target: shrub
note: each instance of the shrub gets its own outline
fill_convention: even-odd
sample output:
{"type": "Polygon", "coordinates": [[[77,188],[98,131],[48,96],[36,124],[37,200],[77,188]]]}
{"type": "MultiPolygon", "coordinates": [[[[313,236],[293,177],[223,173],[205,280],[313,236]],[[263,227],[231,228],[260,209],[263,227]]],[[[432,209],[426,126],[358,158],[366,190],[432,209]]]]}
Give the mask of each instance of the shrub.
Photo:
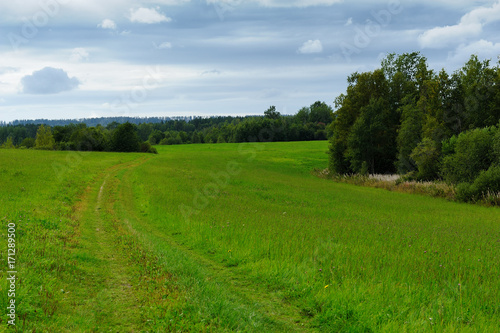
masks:
{"type": "Polygon", "coordinates": [[[24,138],[20,145],[22,147],[29,148],[27,149],[35,147],[35,139],[33,138],[24,138]]]}
{"type": "Polygon", "coordinates": [[[493,139],[493,154],[494,162],[500,165],[500,124],[493,139]]]}
{"type": "Polygon", "coordinates": [[[472,184],[468,183],[462,183],[457,186],[457,199],[464,202],[471,201],[476,201],[490,197],[498,198],[498,193],[500,193],[500,166],[496,165],[492,165],[487,171],[482,171],[472,184]]]}
{"type": "Polygon", "coordinates": [[[472,183],[481,171],[487,170],[493,162],[493,147],[492,145],[493,137],[496,131],[496,127],[488,127],[490,128],[476,129],[461,133],[458,137],[455,147],[455,153],[447,156],[443,159],[442,172],[443,178],[450,182],[455,183],[467,182],[472,183]]]}
{"type": "Polygon", "coordinates": [[[146,153],[151,153],[158,154],[158,153],[155,147],[151,146],[151,145],[148,141],[141,143],[141,152],[146,153]]]}

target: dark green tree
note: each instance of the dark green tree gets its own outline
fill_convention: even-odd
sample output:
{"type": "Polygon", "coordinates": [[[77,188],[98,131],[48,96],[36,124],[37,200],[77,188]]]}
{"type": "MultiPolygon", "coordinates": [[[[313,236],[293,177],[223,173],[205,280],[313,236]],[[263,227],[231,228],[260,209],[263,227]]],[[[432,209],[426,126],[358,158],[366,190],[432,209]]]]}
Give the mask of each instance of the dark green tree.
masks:
{"type": "Polygon", "coordinates": [[[271,106],[269,109],[264,112],[265,117],[271,119],[277,119],[282,115],[277,111],[275,106],[271,106]]]}
{"type": "Polygon", "coordinates": [[[140,140],[135,127],[131,123],[127,122],[118,126],[114,132],[112,137],[111,146],[111,151],[122,152],[140,152],[141,144],[140,140]]]}
{"type": "Polygon", "coordinates": [[[313,104],[309,107],[310,112],[309,117],[309,121],[315,123],[322,122],[320,123],[328,124],[332,122],[333,120],[333,112],[332,108],[325,103],[323,102],[318,101],[313,104]]]}

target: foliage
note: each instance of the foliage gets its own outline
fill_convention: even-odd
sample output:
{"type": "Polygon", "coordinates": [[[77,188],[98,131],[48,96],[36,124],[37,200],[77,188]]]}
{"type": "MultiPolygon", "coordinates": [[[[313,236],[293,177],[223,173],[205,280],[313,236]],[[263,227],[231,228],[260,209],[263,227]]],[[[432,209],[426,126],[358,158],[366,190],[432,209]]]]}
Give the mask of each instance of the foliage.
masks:
{"type": "Polygon", "coordinates": [[[141,143],[135,127],[130,123],[126,123],[118,126],[114,132],[110,143],[112,151],[121,152],[137,152],[141,151],[141,143]]]}
{"type": "Polygon", "coordinates": [[[500,122],[497,127],[498,130],[497,131],[493,139],[493,144],[492,142],[493,150],[493,154],[494,162],[498,165],[500,165],[500,122]]]}
{"type": "Polygon", "coordinates": [[[396,151],[396,141],[398,117],[395,111],[385,98],[388,94],[390,88],[382,70],[377,70],[369,73],[355,73],[348,78],[349,84],[346,95],[339,96],[336,101],[337,110],[335,114],[335,119],[332,125],[333,135],[330,142],[330,165],[335,173],[343,173],[360,172],[362,165],[366,166],[368,172],[384,172],[380,170],[393,170],[396,151]]]}
{"type": "Polygon", "coordinates": [[[496,165],[492,165],[488,170],[482,171],[476,179],[471,183],[461,183],[457,188],[457,198],[461,201],[467,202],[468,201],[477,201],[481,199],[488,201],[488,203],[495,205],[500,205],[500,166],[496,165]]]}
{"type": "Polygon", "coordinates": [[[5,149],[15,149],[16,147],[14,146],[12,137],[9,137],[0,147],[0,148],[5,149]]]}
{"type": "Polygon", "coordinates": [[[264,112],[265,117],[271,119],[280,119],[278,118],[282,115],[277,111],[275,106],[271,106],[269,109],[264,112]]]}
{"type": "MultiPolygon", "coordinates": [[[[442,176],[448,181],[456,184],[462,182],[472,183],[481,171],[487,170],[493,163],[500,163],[500,136],[495,136],[493,126],[500,123],[500,63],[493,66],[489,60],[480,61],[474,54],[462,68],[450,75],[443,69],[438,73],[428,68],[427,59],[417,52],[400,54],[389,54],[382,60],[381,68],[372,72],[354,73],[349,76],[347,91],[336,98],[335,105],[336,109],[331,126],[330,146],[329,151],[330,159],[329,168],[331,173],[343,174],[360,173],[391,173],[396,169],[399,174],[410,174],[418,179],[435,180],[442,176]]],[[[301,110],[301,119],[307,115],[306,110],[301,110]]]]}
{"type": "Polygon", "coordinates": [[[493,161],[493,150],[492,143],[496,130],[495,126],[490,128],[476,129],[461,133],[456,140],[455,149],[455,153],[447,156],[443,159],[442,174],[443,178],[450,182],[456,183],[467,182],[472,182],[478,176],[480,172],[488,169],[493,161]]]}
{"type": "Polygon", "coordinates": [[[55,147],[55,140],[53,136],[51,128],[42,124],[38,129],[36,136],[35,143],[35,149],[46,150],[53,150],[55,147]]]}
{"type": "Polygon", "coordinates": [[[428,138],[424,138],[417,146],[413,151],[410,156],[415,162],[417,166],[418,170],[416,177],[420,180],[432,180],[438,178],[439,168],[440,148],[434,140],[428,138]]]}
{"type": "Polygon", "coordinates": [[[27,149],[35,147],[35,139],[33,138],[24,138],[20,144],[20,147],[29,148],[27,149]]]}

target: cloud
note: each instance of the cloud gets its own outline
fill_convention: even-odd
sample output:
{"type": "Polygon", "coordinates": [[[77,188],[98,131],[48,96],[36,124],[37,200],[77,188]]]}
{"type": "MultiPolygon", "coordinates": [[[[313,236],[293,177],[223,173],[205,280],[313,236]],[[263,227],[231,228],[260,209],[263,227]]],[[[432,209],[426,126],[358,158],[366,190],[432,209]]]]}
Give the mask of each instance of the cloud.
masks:
{"type": "Polygon", "coordinates": [[[202,76],[209,75],[220,75],[221,73],[222,72],[216,69],[212,69],[214,70],[203,71],[205,72],[201,73],[202,76]]]}
{"type": "Polygon", "coordinates": [[[500,43],[495,43],[482,39],[481,40],[468,44],[464,44],[460,45],[454,53],[449,56],[449,62],[460,64],[464,64],[470,57],[473,54],[477,55],[481,59],[491,59],[494,63],[496,61],[497,57],[500,53],[500,43]]]}
{"type": "Polygon", "coordinates": [[[46,67],[41,70],[33,72],[33,74],[25,76],[20,80],[23,87],[23,92],[27,94],[56,94],[65,91],[69,91],[75,89],[80,85],[80,81],[76,77],[70,78],[64,70],[50,67],[46,67]]]}
{"type": "Polygon", "coordinates": [[[349,26],[353,24],[353,19],[354,18],[350,17],[345,24],[345,26],[349,26]]]}
{"type": "Polygon", "coordinates": [[[14,67],[0,67],[0,75],[11,73],[14,73],[19,71],[19,69],[14,67]]]}
{"type": "Polygon", "coordinates": [[[116,30],[117,26],[115,22],[109,19],[105,19],[97,26],[103,29],[107,29],[116,30]]]}
{"type": "Polygon", "coordinates": [[[72,50],[72,53],[70,57],[70,61],[75,62],[80,62],[89,60],[89,56],[90,56],[87,50],[83,48],[76,48],[72,50]]]}
{"type": "MultiPolygon", "coordinates": [[[[247,2],[253,2],[265,7],[276,8],[290,8],[294,7],[303,8],[314,6],[329,6],[335,4],[340,3],[344,0],[251,0],[247,2]]],[[[242,4],[244,2],[241,0],[206,0],[208,4],[212,4],[224,6],[234,6],[242,4]]]]}
{"type": "Polygon", "coordinates": [[[131,9],[129,11],[129,15],[128,17],[131,22],[143,23],[148,24],[152,24],[164,22],[170,22],[171,18],[167,17],[163,14],[159,13],[156,9],[140,8],[135,10],[131,9]]]}
{"type": "Polygon", "coordinates": [[[470,38],[480,35],[482,33],[484,25],[496,21],[500,20],[500,0],[491,7],[480,7],[473,10],[463,16],[458,24],[450,26],[438,27],[428,30],[421,34],[418,38],[421,47],[426,48],[445,48],[453,44],[463,43],[470,38]]]}
{"type": "Polygon", "coordinates": [[[164,42],[160,44],[159,45],[153,42],[153,46],[157,49],[170,49],[172,48],[172,44],[169,42],[164,42]]]}
{"type": "Polygon", "coordinates": [[[309,40],[303,44],[298,50],[299,53],[304,54],[320,53],[324,50],[322,44],[320,40],[309,40]]]}

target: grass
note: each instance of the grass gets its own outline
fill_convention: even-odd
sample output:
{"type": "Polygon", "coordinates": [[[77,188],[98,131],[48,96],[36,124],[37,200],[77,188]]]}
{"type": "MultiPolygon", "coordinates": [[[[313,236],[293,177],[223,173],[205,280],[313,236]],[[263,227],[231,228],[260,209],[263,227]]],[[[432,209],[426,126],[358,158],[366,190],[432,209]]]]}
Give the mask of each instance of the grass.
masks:
{"type": "Polygon", "coordinates": [[[134,173],[136,210],[142,212],[143,223],[203,256],[221,264],[256,284],[261,284],[298,308],[310,325],[324,331],[417,331],[426,330],[449,331],[495,331],[500,308],[495,300],[495,291],[500,287],[498,258],[500,214],[498,210],[449,202],[445,200],[335,183],[316,178],[309,172],[326,164],[326,142],[173,147],[160,147],[160,157],[136,169],[134,173]]]}
{"type": "MultiPolygon", "coordinates": [[[[56,331],[100,331],[259,332],[306,331],[341,332],[497,332],[500,309],[497,293],[500,287],[500,214],[498,209],[451,202],[441,199],[332,182],[312,175],[312,169],[324,169],[327,163],[327,142],[158,146],[159,155],[147,159],[141,154],[90,154],[71,166],[62,177],[54,177],[53,161],[64,165],[67,153],[0,150],[0,179],[7,189],[0,194],[0,217],[3,221],[18,220],[20,276],[18,300],[19,330],[56,331]]],[[[4,283],[0,292],[1,307],[7,302],[4,283]]]]}

